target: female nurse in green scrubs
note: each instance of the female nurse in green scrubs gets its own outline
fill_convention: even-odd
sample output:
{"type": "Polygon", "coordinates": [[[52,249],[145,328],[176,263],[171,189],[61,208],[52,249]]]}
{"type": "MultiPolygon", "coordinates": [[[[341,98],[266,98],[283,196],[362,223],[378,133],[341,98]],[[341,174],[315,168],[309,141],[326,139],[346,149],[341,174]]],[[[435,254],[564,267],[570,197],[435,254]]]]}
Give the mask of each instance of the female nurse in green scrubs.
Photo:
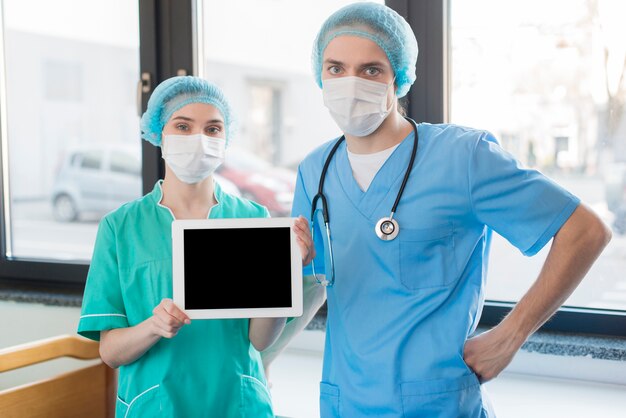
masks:
{"type": "MultiPolygon", "coordinates": [[[[184,76],[165,80],[153,92],[141,121],[142,137],[162,149],[166,169],[164,179],[157,182],[152,192],[113,211],[101,219],[86,285],[77,333],[94,340],[100,340],[100,355],[106,363],[119,371],[116,417],[252,417],[256,418],[275,417],[259,352],[271,345],[283,329],[286,318],[265,318],[193,321],[172,302],[171,222],[176,219],[268,217],[268,210],[259,204],[225,193],[211,175],[223,160],[231,126],[231,110],[222,92],[214,85],[200,78],[184,76]]],[[[310,262],[312,245],[307,220],[298,218],[294,227],[305,265],[310,262]]],[[[219,264],[207,248],[207,272],[219,264]]]]}

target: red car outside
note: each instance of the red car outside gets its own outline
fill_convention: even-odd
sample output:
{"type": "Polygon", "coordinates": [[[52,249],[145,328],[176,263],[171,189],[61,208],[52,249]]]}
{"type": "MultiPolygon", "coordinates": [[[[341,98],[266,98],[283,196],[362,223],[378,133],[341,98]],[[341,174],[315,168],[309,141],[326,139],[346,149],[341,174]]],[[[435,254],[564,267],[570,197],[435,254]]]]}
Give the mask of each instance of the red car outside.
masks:
{"type": "Polygon", "coordinates": [[[226,151],[226,158],[224,162],[218,169],[216,173],[235,184],[239,190],[242,196],[265,206],[273,217],[290,216],[297,174],[294,170],[274,166],[250,152],[234,146],[229,146],[226,151]]]}

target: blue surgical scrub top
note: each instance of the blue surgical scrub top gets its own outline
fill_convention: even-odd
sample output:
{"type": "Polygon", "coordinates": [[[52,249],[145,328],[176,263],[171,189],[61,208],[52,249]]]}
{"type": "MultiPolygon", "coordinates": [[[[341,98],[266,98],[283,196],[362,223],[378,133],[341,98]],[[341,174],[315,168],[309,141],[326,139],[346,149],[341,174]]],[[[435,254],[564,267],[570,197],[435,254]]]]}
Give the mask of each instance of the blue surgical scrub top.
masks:
{"type": "MultiPolygon", "coordinates": [[[[327,291],[327,327],[320,397],[320,417],[493,417],[494,413],[476,376],[463,360],[463,346],[476,327],[483,307],[491,230],[496,231],[527,256],[534,255],[551,239],[580,203],[579,199],[537,171],[524,168],[508,153],[503,150],[489,132],[448,124],[422,124],[418,127],[419,145],[415,162],[395,215],[401,229],[395,241],[381,241],[373,231],[378,220],[389,215],[407,167],[414,141],[414,133],[404,139],[380,169],[367,191],[363,192],[353,177],[344,140],[330,163],[323,190],[328,201],[336,281],[327,291]]],[[[312,200],[317,192],[322,168],[334,140],[317,148],[300,164],[292,215],[310,217],[312,200]]],[[[316,273],[329,266],[327,244],[320,210],[316,214],[316,273]]],[[[303,273],[311,274],[310,264],[303,273]]]]}

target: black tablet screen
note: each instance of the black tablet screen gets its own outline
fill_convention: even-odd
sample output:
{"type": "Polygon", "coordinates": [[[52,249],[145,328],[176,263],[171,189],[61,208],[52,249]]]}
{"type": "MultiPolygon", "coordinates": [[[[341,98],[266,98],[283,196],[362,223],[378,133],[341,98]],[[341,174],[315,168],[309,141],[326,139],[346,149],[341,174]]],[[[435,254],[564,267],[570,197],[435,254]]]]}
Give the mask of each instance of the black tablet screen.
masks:
{"type": "Polygon", "coordinates": [[[190,229],[184,231],[185,308],[191,309],[285,308],[292,307],[291,289],[290,227],[268,227],[266,228],[236,228],[190,229]]]}

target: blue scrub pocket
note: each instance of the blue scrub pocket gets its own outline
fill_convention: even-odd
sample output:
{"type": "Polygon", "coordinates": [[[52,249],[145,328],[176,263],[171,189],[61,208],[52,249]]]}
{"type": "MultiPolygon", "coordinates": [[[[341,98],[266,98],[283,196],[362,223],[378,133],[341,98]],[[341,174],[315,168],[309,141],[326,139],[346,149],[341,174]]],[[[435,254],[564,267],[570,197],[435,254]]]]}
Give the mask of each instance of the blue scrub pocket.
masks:
{"type": "Polygon", "coordinates": [[[469,374],[457,378],[433,380],[414,382],[406,382],[401,384],[403,414],[404,418],[425,417],[452,418],[480,418],[487,417],[482,405],[482,399],[479,381],[475,374],[469,374]]]}
{"type": "Polygon", "coordinates": [[[139,417],[144,418],[161,417],[161,400],[159,394],[159,384],[147,389],[128,402],[118,396],[116,402],[116,418],[126,418],[139,417]]]}
{"type": "Polygon", "coordinates": [[[339,390],[338,386],[324,382],[320,382],[320,416],[323,418],[336,417],[340,417],[339,404],[339,390]]]}
{"type": "Polygon", "coordinates": [[[400,241],[399,247],[400,265],[400,280],[403,286],[410,290],[415,290],[447,286],[456,281],[459,277],[454,245],[454,231],[451,224],[437,227],[421,229],[401,229],[398,237],[400,241]]]}

